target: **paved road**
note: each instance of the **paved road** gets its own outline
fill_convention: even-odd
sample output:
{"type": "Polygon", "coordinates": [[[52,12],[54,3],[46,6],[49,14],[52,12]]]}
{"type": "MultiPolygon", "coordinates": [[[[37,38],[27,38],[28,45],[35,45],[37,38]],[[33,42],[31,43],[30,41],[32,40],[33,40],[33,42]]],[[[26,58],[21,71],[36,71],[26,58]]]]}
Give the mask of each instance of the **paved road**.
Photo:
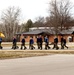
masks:
{"type": "Polygon", "coordinates": [[[74,75],[74,55],[50,55],[48,56],[44,56],[36,57],[24,58],[12,59],[0,60],[0,75],[74,75]]]}

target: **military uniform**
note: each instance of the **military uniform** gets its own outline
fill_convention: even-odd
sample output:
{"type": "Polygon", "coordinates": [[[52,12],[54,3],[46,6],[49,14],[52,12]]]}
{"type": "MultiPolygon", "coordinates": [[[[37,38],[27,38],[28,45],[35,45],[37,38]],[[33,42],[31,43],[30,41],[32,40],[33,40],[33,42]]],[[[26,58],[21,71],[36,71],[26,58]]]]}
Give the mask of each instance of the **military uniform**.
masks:
{"type": "Polygon", "coordinates": [[[64,37],[64,41],[63,46],[67,48],[68,50],[68,47],[66,45],[66,39],[64,37]]]}
{"type": "Polygon", "coordinates": [[[39,50],[40,48],[39,36],[37,38],[37,46],[39,50]]]}
{"type": "Polygon", "coordinates": [[[16,49],[17,47],[16,43],[17,45],[17,40],[14,36],[13,40],[13,44],[12,49],[16,49]]]}
{"type": "Polygon", "coordinates": [[[43,41],[41,35],[39,38],[39,46],[42,51],[42,45],[43,41]]]}
{"type": "Polygon", "coordinates": [[[29,49],[33,50],[34,49],[36,48],[33,46],[34,42],[33,38],[30,38],[29,45],[29,49]]]}
{"type": "Polygon", "coordinates": [[[62,36],[61,41],[61,49],[64,49],[64,38],[62,36]]]}
{"type": "Polygon", "coordinates": [[[56,48],[56,50],[59,49],[58,44],[58,38],[56,38],[58,37],[54,38],[54,45],[53,49],[56,48]]]}
{"type": "Polygon", "coordinates": [[[47,35],[44,40],[45,44],[45,49],[50,49],[49,44],[49,38],[48,40],[47,35]]]}
{"type": "Polygon", "coordinates": [[[25,44],[25,39],[23,38],[21,42],[21,50],[24,46],[24,49],[26,49],[25,44]]]}

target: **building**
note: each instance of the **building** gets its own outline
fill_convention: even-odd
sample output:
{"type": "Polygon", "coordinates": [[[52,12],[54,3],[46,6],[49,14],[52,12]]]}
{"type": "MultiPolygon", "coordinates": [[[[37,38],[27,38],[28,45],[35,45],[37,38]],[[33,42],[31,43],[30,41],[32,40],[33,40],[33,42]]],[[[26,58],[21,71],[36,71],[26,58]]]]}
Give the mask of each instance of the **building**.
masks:
{"type": "MultiPolygon", "coordinates": [[[[16,33],[16,34],[19,38],[20,41],[22,37],[21,35],[23,34],[25,38],[26,36],[26,41],[28,42],[31,36],[32,38],[33,36],[35,43],[36,41],[37,34],[38,35],[42,35],[43,37],[43,41],[46,34],[49,38],[49,41],[52,42],[54,41],[55,31],[54,32],[54,27],[49,27],[49,25],[48,24],[42,25],[37,24],[39,25],[35,25],[31,28],[29,28],[29,32],[20,33],[16,33]]],[[[66,37],[64,38],[66,38],[68,42],[74,42],[74,21],[70,21],[70,22],[64,24],[63,28],[62,26],[62,31],[59,31],[57,34],[58,34],[59,43],[62,35],[66,37]]],[[[60,29],[61,30],[61,27],[59,27],[60,29]]]]}
{"type": "MultiPolygon", "coordinates": [[[[21,40],[23,34],[24,36],[25,37],[27,42],[29,42],[30,37],[33,37],[35,42],[36,42],[36,39],[37,35],[42,35],[44,41],[44,37],[47,35],[49,38],[49,42],[53,42],[54,41],[55,31],[53,30],[53,26],[52,28],[48,27],[32,27],[34,28],[30,28],[29,32],[21,33],[16,33],[16,34],[20,39],[21,40]]],[[[58,34],[58,39],[60,43],[60,41],[62,34],[67,40],[67,42],[73,42],[74,40],[74,28],[72,27],[71,29],[59,31],[58,34]]]]}

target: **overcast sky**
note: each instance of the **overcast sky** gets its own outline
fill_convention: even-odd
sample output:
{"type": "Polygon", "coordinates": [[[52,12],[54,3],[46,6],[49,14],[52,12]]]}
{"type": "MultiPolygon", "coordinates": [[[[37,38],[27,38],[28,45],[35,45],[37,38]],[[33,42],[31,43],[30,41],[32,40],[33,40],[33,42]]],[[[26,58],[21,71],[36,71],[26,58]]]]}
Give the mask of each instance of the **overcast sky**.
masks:
{"type": "MultiPolygon", "coordinates": [[[[1,12],[11,6],[12,8],[12,6],[19,7],[21,10],[21,14],[22,18],[21,16],[22,22],[24,20],[25,21],[29,19],[35,20],[34,19],[39,16],[44,16],[44,17],[48,15],[48,11],[47,13],[48,7],[48,2],[51,0],[0,0],[0,14],[1,16],[1,12]]],[[[74,5],[74,0],[70,0],[72,2],[73,2],[74,5]]]]}

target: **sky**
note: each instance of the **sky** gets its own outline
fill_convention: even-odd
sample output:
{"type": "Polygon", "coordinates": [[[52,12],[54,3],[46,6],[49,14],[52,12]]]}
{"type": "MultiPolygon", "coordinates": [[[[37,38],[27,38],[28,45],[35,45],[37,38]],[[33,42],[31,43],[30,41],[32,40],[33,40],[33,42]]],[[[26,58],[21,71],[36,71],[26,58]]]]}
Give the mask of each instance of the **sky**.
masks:
{"type": "MultiPolygon", "coordinates": [[[[21,16],[20,14],[21,18],[20,16],[21,21],[27,21],[29,19],[35,20],[35,18],[37,18],[39,16],[46,17],[48,14],[48,4],[50,0],[0,0],[0,15],[1,17],[2,11],[3,11],[7,9],[9,7],[13,7],[13,6],[15,7],[19,7],[21,10],[21,16]]],[[[74,4],[74,0],[70,0],[73,4],[74,4]]]]}

